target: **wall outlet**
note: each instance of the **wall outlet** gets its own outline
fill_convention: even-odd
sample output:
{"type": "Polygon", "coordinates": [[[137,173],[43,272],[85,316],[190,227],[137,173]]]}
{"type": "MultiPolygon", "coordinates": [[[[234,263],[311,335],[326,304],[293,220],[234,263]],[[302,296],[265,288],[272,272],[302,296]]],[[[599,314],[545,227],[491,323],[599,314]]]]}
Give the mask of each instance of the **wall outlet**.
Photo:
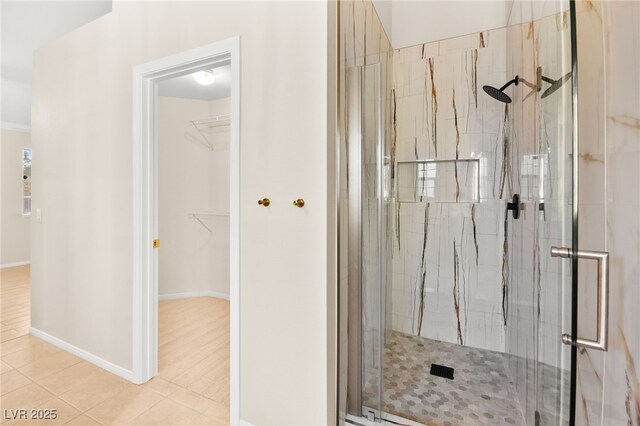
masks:
{"type": "Polygon", "coordinates": [[[37,208],[36,211],[36,219],[37,223],[42,223],[42,213],[40,208],[37,208]]]}

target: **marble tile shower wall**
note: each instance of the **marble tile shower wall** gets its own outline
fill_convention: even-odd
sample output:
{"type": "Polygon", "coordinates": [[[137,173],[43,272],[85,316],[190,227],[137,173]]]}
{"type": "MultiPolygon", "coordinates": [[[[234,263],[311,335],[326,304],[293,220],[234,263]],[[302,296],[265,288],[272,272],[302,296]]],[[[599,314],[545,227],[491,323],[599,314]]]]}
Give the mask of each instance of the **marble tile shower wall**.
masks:
{"type": "MultiPolygon", "coordinates": [[[[600,145],[605,157],[605,210],[598,222],[605,231],[606,248],[611,255],[610,322],[610,348],[603,361],[602,388],[602,424],[619,424],[640,425],[640,333],[637,328],[640,322],[640,107],[640,4],[636,1],[602,2],[602,26],[604,61],[605,112],[604,123],[606,142],[600,145]]],[[[582,221],[587,230],[598,223],[586,218],[582,221]]]]}
{"type": "MultiPolygon", "coordinates": [[[[594,1],[577,1],[579,99],[579,156],[580,178],[579,243],[582,250],[607,250],[610,254],[610,311],[608,351],[580,350],[578,356],[578,392],[576,424],[640,425],[640,309],[640,152],[640,18],[640,3],[633,1],[600,2],[594,1]]],[[[586,263],[579,268],[579,333],[584,336],[594,336],[596,304],[595,267],[586,263]]]]}
{"type": "Polygon", "coordinates": [[[443,341],[498,351],[505,351],[505,323],[509,311],[507,273],[504,255],[504,222],[505,200],[510,194],[508,174],[508,107],[485,94],[481,87],[485,84],[500,87],[509,79],[506,72],[506,29],[498,29],[396,50],[393,54],[392,127],[391,163],[397,168],[392,174],[398,189],[415,187],[417,203],[399,198],[390,213],[393,217],[393,274],[391,286],[391,309],[387,310],[387,321],[397,331],[443,341]],[[459,160],[477,159],[480,173],[466,173],[467,164],[459,160]],[[461,188],[477,187],[475,199],[461,198],[461,188]],[[404,163],[417,160],[438,160],[421,166],[404,163]],[[403,173],[401,167],[414,167],[414,173],[403,173]]]}
{"type": "MultiPolygon", "coordinates": [[[[578,1],[576,7],[578,67],[579,125],[579,245],[581,249],[602,251],[606,249],[606,229],[604,225],[606,202],[606,112],[605,71],[604,16],[605,8],[602,2],[586,2],[578,1]]],[[[584,350],[578,352],[577,385],[577,397],[576,419],[579,424],[602,424],[603,385],[605,354],[599,351],[584,350]]],[[[596,327],[597,281],[597,269],[592,262],[580,261],[578,273],[579,293],[578,331],[580,336],[593,336],[596,327]]]]}

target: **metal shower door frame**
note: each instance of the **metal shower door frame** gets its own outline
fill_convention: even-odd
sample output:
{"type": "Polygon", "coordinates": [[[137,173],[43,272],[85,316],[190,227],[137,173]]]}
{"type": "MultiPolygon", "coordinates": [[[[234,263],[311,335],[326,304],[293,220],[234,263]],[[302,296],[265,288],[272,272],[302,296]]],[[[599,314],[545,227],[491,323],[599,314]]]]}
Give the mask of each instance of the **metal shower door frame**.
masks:
{"type": "Polygon", "coordinates": [[[367,69],[375,69],[377,94],[375,107],[376,133],[375,151],[376,163],[375,179],[377,216],[378,297],[377,354],[378,375],[377,394],[377,407],[372,407],[377,422],[382,418],[383,405],[384,347],[386,318],[385,314],[386,292],[386,221],[384,165],[384,112],[382,99],[383,87],[383,76],[381,64],[377,63],[349,68],[346,73],[346,99],[348,114],[347,123],[348,198],[348,257],[349,261],[348,274],[348,326],[347,411],[354,415],[363,416],[363,379],[365,378],[363,356],[364,331],[363,288],[364,284],[363,275],[363,187],[365,183],[364,154],[365,119],[364,114],[366,100],[363,90],[367,69]]]}

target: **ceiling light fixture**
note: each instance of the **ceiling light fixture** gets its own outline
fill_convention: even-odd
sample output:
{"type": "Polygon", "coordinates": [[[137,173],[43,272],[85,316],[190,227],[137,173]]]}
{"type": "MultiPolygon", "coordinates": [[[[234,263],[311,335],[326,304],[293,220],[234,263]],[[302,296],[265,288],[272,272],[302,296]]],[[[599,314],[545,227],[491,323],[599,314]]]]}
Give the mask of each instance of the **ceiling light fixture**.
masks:
{"type": "Polygon", "coordinates": [[[210,85],[215,82],[215,76],[213,72],[205,70],[206,71],[199,71],[193,74],[194,80],[201,85],[206,86],[210,85]]]}

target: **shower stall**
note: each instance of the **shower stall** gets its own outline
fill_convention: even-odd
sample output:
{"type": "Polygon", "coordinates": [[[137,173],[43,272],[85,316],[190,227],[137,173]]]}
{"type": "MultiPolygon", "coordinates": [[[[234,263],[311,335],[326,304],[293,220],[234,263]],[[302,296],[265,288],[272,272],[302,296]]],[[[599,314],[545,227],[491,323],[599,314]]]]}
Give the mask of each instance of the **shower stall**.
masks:
{"type": "Polygon", "coordinates": [[[576,147],[577,60],[574,6],[531,21],[517,8],[506,27],[393,50],[370,2],[340,2],[340,215],[339,404],[341,420],[358,424],[386,421],[397,424],[483,424],[546,425],[575,423],[577,345],[606,346],[606,254],[578,252],[577,239],[578,213],[576,147]],[[577,338],[577,260],[581,256],[598,261],[600,274],[596,342],[577,338]]]}

